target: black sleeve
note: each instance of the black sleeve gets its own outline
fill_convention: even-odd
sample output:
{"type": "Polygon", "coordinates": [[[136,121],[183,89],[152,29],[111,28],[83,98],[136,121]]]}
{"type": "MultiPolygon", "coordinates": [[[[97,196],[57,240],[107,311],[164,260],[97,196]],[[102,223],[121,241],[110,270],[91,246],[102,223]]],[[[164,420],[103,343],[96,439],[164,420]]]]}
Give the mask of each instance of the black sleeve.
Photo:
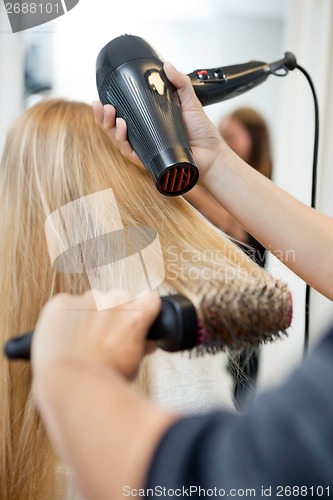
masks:
{"type": "Polygon", "coordinates": [[[263,497],[263,489],[268,493],[270,488],[272,498],[279,498],[277,492],[288,493],[281,498],[296,496],[314,498],[333,496],[333,329],[323,341],[284,385],[270,392],[260,395],[246,414],[235,414],[222,411],[184,418],[173,425],[166,433],[159,444],[150,468],[146,486],[150,498],[159,498],[164,491],[165,496],[188,496],[200,498],[209,490],[208,496],[232,496],[236,490],[252,490],[247,496],[263,497]],[[288,495],[290,488],[294,488],[294,494],[288,495]]]}

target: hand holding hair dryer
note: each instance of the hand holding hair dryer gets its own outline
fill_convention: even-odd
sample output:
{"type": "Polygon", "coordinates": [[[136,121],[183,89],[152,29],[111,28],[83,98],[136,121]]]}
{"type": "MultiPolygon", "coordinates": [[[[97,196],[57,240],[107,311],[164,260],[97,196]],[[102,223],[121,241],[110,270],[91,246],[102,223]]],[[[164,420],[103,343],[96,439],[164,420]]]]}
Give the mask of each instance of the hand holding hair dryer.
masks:
{"type": "MultiPolygon", "coordinates": [[[[96,65],[96,78],[99,97],[103,104],[112,104],[115,108],[118,116],[124,118],[127,124],[129,142],[140,158],[147,171],[153,175],[158,190],[163,194],[169,196],[181,195],[193,188],[199,178],[199,171],[194,161],[188,138],[183,125],[179,101],[176,89],[167,79],[163,70],[163,61],[159,54],[142,38],[130,35],[123,35],[109,42],[99,53],[96,65]]],[[[236,96],[264,82],[271,73],[281,77],[296,67],[296,58],[291,52],[287,52],[283,59],[270,64],[258,61],[251,61],[247,63],[224,67],[197,70],[189,74],[195,91],[203,106],[213,104],[236,96]]]]}

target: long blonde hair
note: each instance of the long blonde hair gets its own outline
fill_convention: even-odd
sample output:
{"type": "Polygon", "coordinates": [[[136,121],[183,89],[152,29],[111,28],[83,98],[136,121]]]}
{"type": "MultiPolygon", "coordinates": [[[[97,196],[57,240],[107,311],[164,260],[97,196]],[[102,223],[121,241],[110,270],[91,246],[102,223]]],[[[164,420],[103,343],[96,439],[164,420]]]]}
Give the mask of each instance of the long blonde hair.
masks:
{"type": "MultiPolygon", "coordinates": [[[[55,272],[49,257],[44,228],[46,217],[64,204],[102,190],[112,188],[115,194],[124,226],[144,225],[156,230],[160,239],[165,261],[165,281],[176,290],[193,297],[199,281],[206,278],[200,272],[192,276],[193,269],[213,269],[218,260],[221,280],[231,268],[237,272],[237,282],[241,288],[250,280],[252,272],[264,278],[268,276],[228,239],[219,232],[182,198],[167,198],[158,193],[151,178],[143,171],[124,159],[113,146],[104,132],[95,124],[91,107],[87,104],[56,99],[42,101],[22,114],[9,133],[3,154],[0,172],[0,265],[1,343],[19,333],[33,329],[42,307],[51,296],[59,292],[82,293],[90,286],[85,274],[67,274],[55,272]],[[218,251],[223,255],[222,261],[214,257],[218,251]],[[183,253],[194,258],[182,259],[183,253]]],[[[55,471],[56,461],[34,406],[30,391],[32,374],[28,363],[1,361],[1,478],[0,497],[4,500],[55,500],[58,486],[55,471]]]]}

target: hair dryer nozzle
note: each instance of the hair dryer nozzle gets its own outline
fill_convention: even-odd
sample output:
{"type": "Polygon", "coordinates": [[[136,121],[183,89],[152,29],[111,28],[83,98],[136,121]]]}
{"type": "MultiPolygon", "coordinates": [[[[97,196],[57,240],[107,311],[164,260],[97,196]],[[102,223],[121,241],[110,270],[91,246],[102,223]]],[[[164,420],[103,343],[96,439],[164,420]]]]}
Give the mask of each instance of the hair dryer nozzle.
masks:
{"type": "Polygon", "coordinates": [[[118,116],[124,118],[127,124],[129,141],[147,170],[153,175],[158,190],[165,195],[173,196],[183,194],[190,190],[198,181],[199,173],[194,161],[186,132],[183,125],[178,96],[175,88],[167,79],[163,70],[163,62],[158,54],[140,37],[125,35],[117,38],[108,43],[98,55],[96,67],[97,72],[96,77],[99,96],[103,104],[109,103],[115,107],[118,116]]]}
{"type": "Polygon", "coordinates": [[[163,195],[172,196],[180,195],[188,191],[197,183],[199,176],[199,172],[192,159],[189,151],[179,146],[175,146],[159,153],[151,162],[150,168],[155,180],[157,188],[163,195]]]}

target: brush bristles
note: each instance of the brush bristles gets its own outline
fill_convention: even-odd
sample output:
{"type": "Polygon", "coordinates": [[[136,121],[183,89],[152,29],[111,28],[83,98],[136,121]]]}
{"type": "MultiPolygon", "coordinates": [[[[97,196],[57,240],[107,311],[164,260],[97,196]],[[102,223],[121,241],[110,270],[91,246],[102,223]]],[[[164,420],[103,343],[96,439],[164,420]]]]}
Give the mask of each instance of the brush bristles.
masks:
{"type": "Polygon", "coordinates": [[[255,348],[264,343],[272,341],[286,334],[285,330],[291,323],[291,295],[287,285],[279,280],[270,280],[266,278],[251,279],[241,291],[233,282],[225,283],[218,281],[208,281],[200,290],[198,294],[201,298],[198,310],[201,322],[205,333],[200,336],[200,344],[196,348],[197,352],[216,352],[225,350],[238,351],[250,346],[255,348]]]}

